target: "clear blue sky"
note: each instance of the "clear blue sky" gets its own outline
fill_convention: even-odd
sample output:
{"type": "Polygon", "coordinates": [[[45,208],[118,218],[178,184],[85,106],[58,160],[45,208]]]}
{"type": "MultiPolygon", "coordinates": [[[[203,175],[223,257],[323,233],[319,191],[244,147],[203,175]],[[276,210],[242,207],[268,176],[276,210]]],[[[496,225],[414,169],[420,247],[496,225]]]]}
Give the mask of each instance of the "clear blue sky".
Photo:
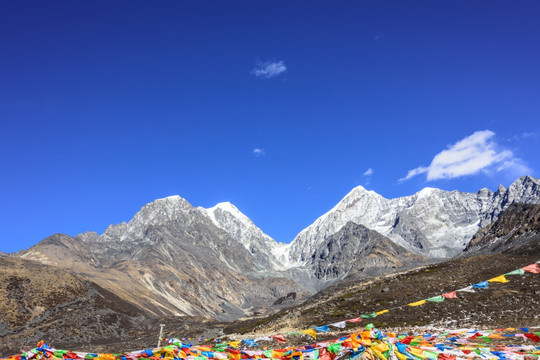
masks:
{"type": "Polygon", "coordinates": [[[144,204],[165,196],[180,195],[194,205],[207,207],[229,200],[277,241],[290,242],[296,234],[333,206],[355,186],[361,185],[388,198],[410,195],[426,186],[470,192],[509,184],[520,175],[540,176],[540,2],[492,1],[92,1],[39,1],[3,1],[0,5],[0,154],[1,158],[0,251],[9,252],[27,248],[57,231],[71,235],[90,230],[102,233],[108,225],[129,220],[144,204]]]}

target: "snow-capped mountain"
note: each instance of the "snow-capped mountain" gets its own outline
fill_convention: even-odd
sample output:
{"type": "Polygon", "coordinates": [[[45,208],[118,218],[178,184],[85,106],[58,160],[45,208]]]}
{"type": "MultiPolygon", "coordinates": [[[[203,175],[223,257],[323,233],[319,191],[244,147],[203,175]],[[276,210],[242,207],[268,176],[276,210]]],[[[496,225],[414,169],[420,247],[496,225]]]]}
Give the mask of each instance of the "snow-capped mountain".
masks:
{"type": "Polygon", "coordinates": [[[255,259],[257,264],[261,265],[267,269],[272,269],[283,270],[287,268],[288,252],[289,244],[278,243],[254,224],[248,217],[241,212],[232,204],[228,202],[222,202],[211,208],[205,208],[199,207],[198,209],[214,223],[218,227],[224,230],[235,239],[239,240],[255,259]]]}
{"type": "Polygon", "coordinates": [[[159,199],[142,207],[129,222],[109,226],[103,234],[88,232],[73,237],[61,234],[53,235],[17,256],[69,269],[84,276],[154,315],[182,315],[205,316],[226,320],[275,309],[282,297],[300,299],[340,280],[380,274],[407,268],[429,261],[426,257],[450,257],[460,253],[479,229],[493,222],[512,203],[540,204],[540,180],[522,176],[507,189],[501,186],[495,193],[485,188],[474,194],[426,188],[411,196],[389,199],[360,187],[355,188],[332,209],[298,234],[291,244],[279,244],[230,203],[221,203],[209,209],[196,208],[178,195],[159,199]]]}
{"type": "Polygon", "coordinates": [[[142,207],[129,222],[109,226],[102,236],[90,231],[73,237],[62,234],[53,235],[22,253],[21,257],[65,268],[88,277],[98,284],[155,315],[187,315],[209,317],[224,320],[229,320],[263,311],[281,298],[293,292],[299,300],[306,294],[301,286],[275,271],[269,272],[241,241],[215,225],[206,215],[178,195],[153,201],[142,207]]]}
{"type": "Polygon", "coordinates": [[[512,203],[540,203],[540,180],[526,176],[518,179],[507,189],[500,185],[496,192],[485,189],[472,193],[426,188],[413,195],[392,199],[387,199],[372,191],[368,191],[360,186],[355,188],[340,201],[336,206],[298,234],[291,244],[289,256],[290,261],[298,265],[306,264],[316,249],[322,245],[327,237],[336,233],[349,222],[363,225],[386,236],[396,243],[414,252],[424,254],[430,257],[451,257],[461,252],[466,246],[474,234],[482,227],[496,220],[501,213],[512,203]]]}

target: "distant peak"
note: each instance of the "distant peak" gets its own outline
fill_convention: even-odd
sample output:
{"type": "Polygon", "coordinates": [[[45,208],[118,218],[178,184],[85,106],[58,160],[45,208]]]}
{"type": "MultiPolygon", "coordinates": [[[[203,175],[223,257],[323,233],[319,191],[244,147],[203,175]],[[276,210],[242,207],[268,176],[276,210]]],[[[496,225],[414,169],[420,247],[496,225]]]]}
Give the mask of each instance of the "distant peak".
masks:
{"type": "Polygon", "coordinates": [[[214,208],[218,208],[231,212],[240,212],[232,203],[228,202],[220,202],[214,206],[214,208]]]}
{"type": "Polygon", "coordinates": [[[361,185],[358,185],[349,192],[345,197],[346,198],[350,196],[356,195],[359,194],[367,194],[380,196],[379,194],[372,190],[368,190],[361,185]]]}
{"type": "Polygon", "coordinates": [[[222,211],[227,212],[231,214],[235,217],[243,220],[245,221],[250,219],[244,214],[235,206],[232,203],[228,202],[220,202],[214,206],[204,210],[209,213],[213,213],[218,209],[222,211]]]}

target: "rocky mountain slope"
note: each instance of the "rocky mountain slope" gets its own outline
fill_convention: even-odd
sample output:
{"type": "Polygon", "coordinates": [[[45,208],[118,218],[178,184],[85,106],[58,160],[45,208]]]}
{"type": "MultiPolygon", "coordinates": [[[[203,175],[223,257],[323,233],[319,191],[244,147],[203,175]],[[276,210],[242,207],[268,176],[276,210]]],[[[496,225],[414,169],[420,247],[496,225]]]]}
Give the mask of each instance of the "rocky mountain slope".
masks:
{"type": "Polygon", "coordinates": [[[0,354],[7,355],[19,352],[22,347],[35,344],[42,339],[49,339],[61,346],[82,346],[98,343],[106,343],[112,339],[140,336],[147,331],[146,324],[150,322],[151,317],[142,309],[88,280],[65,270],[31,261],[5,256],[0,263],[0,354]]]}
{"type": "MultiPolygon", "coordinates": [[[[460,292],[457,299],[447,299],[441,303],[428,302],[418,307],[411,307],[407,304],[466,287],[533,263],[539,261],[537,257],[501,254],[497,255],[482,255],[452,260],[361,281],[346,279],[323,290],[296,307],[285,309],[271,316],[233,323],[225,329],[226,333],[246,333],[255,335],[285,333],[317,326],[331,324],[388,309],[389,311],[374,318],[363,319],[359,324],[346,324],[349,332],[355,327],[361,327],[370,322],[383,329],[399,328],[403,331],[412,326],[429,326],[441,329],[456,329],[468,327],[518,327],[537,326],[540,319],[540,275],[530,273],[514,276],[508,276],[509,282],[504,284],[493,283],[486,289],[478,289],[474,292],[460,292]]],[[[325,337],[321,334],[316,338],[320,341],[337,336],[335,332],[325,337]]]]}
{"type": "Polygon", "coordinates": [[[352,277],[356,279],[367,278],[416,266],[427,262],[427,258],[421,255],[415,254],[396,244],[383,235],[364,226],[349,222],[336,233],[328,237],[315,251],[302,267],[297,269],[296,278],[299,279],[298,274],[300,268],[306,273],[303,282],[304,286],[310,284],[315,291],[323,289],[329,285],[346,277],[352,277]]]}
{"type": "Polygon", "coordinates": [[[319,218],[311,225],[299,233],[291,244],[289,257],[291,262],[305,264],[316,249],[320,247],[328,236],[336,233],[350,221],[361,224],[386,236],[396,243],[411,251],[434,257],[446,258],[458,255],[467,245],[472,236],[481,228],[496,220],[501,213],[512,203],[527,203],[536,204],[540,203],[540,180],[526,176],[518,179],[507,189],[501,186],[494,193],[488,189],[483,189],[474,194],[455,191],[450,192],[432,188],[426,188],[411,196],[392,199],[386,199],[372,191],[368,191],[360,186],[354,189],[347,195],[331,210],[319,218]]]}
{"type": "Polygon", "coordinates": [[[96,283],[123,298],[128,299],[155,316],[172,315],[188,315],[229,320],[263,311],[280,298],[292,292],[296,294],[299,301],[306,292],[291,280],[284,277],[275,277],[265,272],[245,246],[226,232],[218,228],[204,215],[185,200],[177,196],[157,200],[143,207],[130,222],[109,227],[101,236],[91,232],[81,234],[74,238],[59,234],[46,239],[24,252],[19,256],[66,268],[93,279],[96,283]]]}
{"type": "Polygon", "coordinates": [[[467,246],[464,253],[468,255],[475,254],[504,253],[523,255],[533,255],[540,256],[540,205],[526,204],[511,204],[497,220],[477,232],[467,246]]]}
{"type": "Polygon", "coordinates": [[[201,207],[197,208],[215,224],[219,228],[224,230],[235,239],[239,240],[242,244],[252,255],[255,263],[259,270],[283,270],[289,267],[286,261],[287,257],[284,255],[288,252],[289,244],[278,243],[259,228],[245,215],[238,210],[235,206],[228,202],[224,202],[207,209],[201,207]]]}

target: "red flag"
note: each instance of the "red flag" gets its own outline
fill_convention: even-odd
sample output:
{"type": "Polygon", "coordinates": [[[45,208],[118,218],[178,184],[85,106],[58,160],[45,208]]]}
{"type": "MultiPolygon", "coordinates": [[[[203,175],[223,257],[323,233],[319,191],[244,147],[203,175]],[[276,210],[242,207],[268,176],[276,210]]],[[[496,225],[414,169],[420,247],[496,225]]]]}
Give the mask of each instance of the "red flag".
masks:
{"type": "Polygon", "coordinates": [[[456,356],[452,355],[445,354],[443,353],[439,353],[438,355],[438,359],[443,360],[456,360],[456,356]]]}
{"type": "Polygon", "coordinates": [[[320,360],[333,360],[335,357],[335,355],[329,352],[326,348],[322,348],[321,350],[320,348],[319,356],[320,360]]]}
{"type": "Polygon", "coordinates": [[[411,345],[410,344],[414,337],[410,336],[407,336],[399,341],[402,343],[407,345],[411,345]]]}
{"type": "Polygon", "coordinates": [[[359,317],[355,318],[346,320],[347,322],[352,323],[357,323],[362,321],[363,320],[359,317]]]}
{"type": "Polygon", "coordinates": [[[457,295],[455,291],[453,291],[448,293],[442,294],[442,297],[450,299],[453,298],[457,298],[457,295]]]}
{"type": "Polygon", "coordinates": [[[538,264],[534,263],[535,264],[532,264],[522,268],[521,269],[525,271],[537,274],[540,273],[540,266],[539,268],[538,264]]]}
{"type": "Polygon", "coordinates": [[[538,335],[531,333],[525,333],[524,336],[530,339],[534,342],[536,343],[540,341],[540,337],[538,335]]]}
{"type": "Polygon", "coordinates": [[[284,336],[285,335],[280,334],[276,334],[278,335],[269,336],[278,342],[281,343],[286,343],[287,341],[284,336]]]}

